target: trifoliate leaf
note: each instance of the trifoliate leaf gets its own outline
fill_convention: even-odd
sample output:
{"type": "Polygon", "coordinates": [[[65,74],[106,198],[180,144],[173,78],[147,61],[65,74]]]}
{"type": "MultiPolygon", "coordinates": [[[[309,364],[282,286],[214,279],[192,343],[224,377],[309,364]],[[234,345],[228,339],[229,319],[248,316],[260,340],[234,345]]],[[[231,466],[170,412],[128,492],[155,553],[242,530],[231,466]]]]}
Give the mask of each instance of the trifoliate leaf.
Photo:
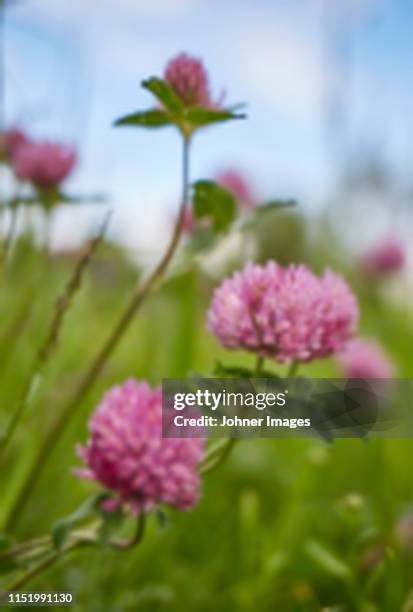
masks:
{"type": "Polygon", "coordinates": [[[199,107],[188,108],[185,114],[185,117],[188,123],[195,129],[216,123],[245,118],[246,116],[228,109],[211,109],[199,107]]]}
{"type": "Polygon", "coordinates": [[[172,124],[171,120],[168,116],[166,112],[160,109],[151,109],[147,111],[137,112],[121,117],[114,122],[114,126],[118,127],[123,126],[132,126],[146,128],[158,128],[167,126],[172,124]]]}
{"type": "MultiPolygon", "coordinates": [[[[224,378],[246,378],[251,379],[256,377],[256,373],[252,369],[239,366],[233,366],[224,364],[220,361],[216,361],[213,373],[214,376],[224,378]]],[[[281,380],[281,377],[273,372],[267,370],[263,370],[260,374],[260,378],[281,380]]]]}
{"type": "Polygon", "coordinates": [[[142,82],[143,87],[153,93],[166,110],[174,117],[178,117],[181,116],[184,110],[184,106],[180,99],[169,85],[168,83],[156,77],[153,77],[142,82]]]}
{"type": "Polygon", "coordinates": [[[100,493],[89,498],[85,501],[71,514],[58,520],[53,526],[51,534],[53,543],[56,549],[60,551],[64,546],[68,537],[73,529],[83,521],[96,513],[100,514],[101,505],[104,499],[109,496],[105,493],[100,493]]]}
{"type": "Polygon", "coordinates": [[[204,217],[210,218],[216,231],[225,231],[235,218],[236,214],[236,201],[232,193],[213,181],[202,180],[197,182],[193,186],[194,191],[193,196],[193,207],[196,218],[200,219],[204,217]]]}

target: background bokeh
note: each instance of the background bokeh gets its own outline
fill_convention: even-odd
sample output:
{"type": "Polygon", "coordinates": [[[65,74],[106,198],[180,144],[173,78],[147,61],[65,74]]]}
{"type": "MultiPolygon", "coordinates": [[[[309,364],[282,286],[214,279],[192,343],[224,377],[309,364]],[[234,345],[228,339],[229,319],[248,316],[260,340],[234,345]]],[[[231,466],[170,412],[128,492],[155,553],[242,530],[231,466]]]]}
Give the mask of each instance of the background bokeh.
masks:
{"type": "MultiPolygon", "coordinates": [[[[170,130],[154,137],[150,147],[144,133],[112,130],[113,119],[130,110],[146,106],[151,98],[138,86],[144,75],[160,74],[168,58],[184,49],[204,59],[217,97],[224,91],[228,102],[247,102],[249,121],[231,125],[223,136],[221,130],[210,130],[194,150],[193,176],[208,176],[227,164],[238,166],[249,175],[263,199],[275,195],[299,198],[306,210],[317,210],[333,201],[341,204],[343,215],[356,214],[360,230],[354,238],[358,243],[370,237],[360,219],[375,210],[375,224],[382,230],[388,223],[406,225],[396,219],[412,197],[410,146],[413,128],[410,115],[412,54],[410,42],[413,8],[407,0],[329,0],[230,2],[191,0],[87,0],[27,0],[9,3],[5,20],[5,116],[8,124],[17,123],[29,127],[36,135],[62,138],[77,144],[82,162],[71,182],[76,191],[105,191],[116,206],[112,232],[137,255],[147,257],[165,224],[165,212],[174,209],[179,193],[176,135],[170,130]],[[145,230],[141,221],[145,213],[145,230]]],[[[74,233],[66,221],[72,212],[66,211],[57,227],[56,244],[81,238],[79,222],[74,233]]],[[[92,212],[86,208],[77,216],[87,230],[92,212]]]]}

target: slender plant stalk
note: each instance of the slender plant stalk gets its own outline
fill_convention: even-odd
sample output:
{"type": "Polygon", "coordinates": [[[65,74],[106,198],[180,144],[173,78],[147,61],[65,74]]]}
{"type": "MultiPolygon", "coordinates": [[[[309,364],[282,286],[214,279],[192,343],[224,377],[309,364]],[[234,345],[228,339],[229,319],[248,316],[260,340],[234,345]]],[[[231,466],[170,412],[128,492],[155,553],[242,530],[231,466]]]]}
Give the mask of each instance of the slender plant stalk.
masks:
{"type": "Polygon", "coordinates": [[[130,539],[122,540],[116,540],[114,539],[109,541],[109,545],[113,548],[116,548],[120,550],[126,550],[134,547],[139,544],[142,540],[145,532],[146,522],[146,515],[142,512],[138,517],[136,528],[134,535],[130,539]]]}
{"type": "Polygon", "coordinates": [[[293,361],[290,365],[287,372],[287,378],[293,377],[296,376],[298,370],[299,364],[299,362],[295,361],[293,361]]]}
{"type": "Polygon", "coordinates": [[[11,258],[12,248],[16,232],[18,219],[19,209],[18,201],[14,201],[9,207],[11,217],[10,218],[10,223],[4,245],[3,252],[2,260],[5,267],[9,264],[11,258]]]}
{"type": "Polygon", "coordinates": [[[58,442],[67,425],[93,385],[107,361],[127,330],[137,312],[148,296],[159,283],[169,266],[179,244],[182,233],[183,221],[189,194],[189,164],[190,138],[183,138],[183,164],[182,187],[182,198],[178,216],[171,239],[164,254],[155,268],[143,284],[139,286],[132,296],[124,311],[81,381],[74,395],[64,407],[58,418],[48,433],[29,472],[26,477],[10,512],[6,525],[7,530],[13,528],[19,519],[28,498],[32,492],[50,456],[58,442]]]}
{"type": "MultiPolygon", "coordinates": [[[[200,473],[205,474],[219,467],[227,458],[238,440],[238,438],[227,438],[220,444],[215,445],[206,452],[200,466],[200,473]]],[[[259,355],[257,357],[255,368],[253,375],[256,379],[262,377],[265,358],[259,355]]]]}
{"type": "Polygon", "coordinates": [[[51,209],[44,206],[42,207],[43,219],[43,247],[47,255],[50,256],[51,249],[52,227],[52,216],[53,214],[51,209]]]}
{"type": "MultiPolygon", "coordinates": [[[[63,551],[51,551],[49,555],[33,568],[28,571],[11,585],[6,589],[9,591],[14,591],[21,588],[34,578],[37,577],[65,555],[81,547],[93,545],[99,543],[99,536],[95,533],[90,533],[87,529],[74,532],[71,541],[63,551]]],[[[144,537],[146,522],[146,517],[143,513],[138,516],[135,533],[130,539],[124,540],[119,540],[115,539],[109,540],[107,544],[112,548],[119,550],[128,550],[140,544],[144,537]]],[[[24,545],[21,545],[20,552],[21,552],[24,545]]]]}
{"type": "Polygon", "coordinates": [[[47,569],[57,561],[61,556],[60,552],[54,552],[48,556],[41,562],[36,566],[30,570],[26,573],[14,583],[8,587],[8,591],[14,591],[18,590],[28,582],[40,574],[47,569]]]}
{"type": "Polygon", "coordinates": [[[260,355],[258,355],[257,358],[255,370],[254,375],[257,379],[258,378],[262,377],[263,371],[264,361],[264,357],[263,357],[260,355]]]}
{"type": "Polygon", "coordinates": [[[227,438],[222,444],[215,447],[211,449],[209,453],[207,453],[200,467],[200,474],[204,475],[217,468],[223,464],[229,455],[232,449],[238,440],[237,438],[227,438]]]}
{"type": "Polygon", "coordinates": [[[97,235],[77,263],[63,293],[58,299],[55,306],[55,312],[50,325],[48,333],[43,344],[40,348],[36,356],[28,378],[23,388],[22,393],[3,437],[0,441],[0,456],[3,454],[6,448],[10,443],[14,433],[36,389],[41,373],[48,361],[51,354],[58,344],[59,337],[63,324],[65,316],[71,305],[74,297],[81,285],[84,273],[94,253],[100,244],[106,231],[107,225],[109,221],[110,215],[107,215],[101,228],[97,235]]]}
{"type": "Polygon", "coordinates": [[[51,535],[45,535],[47,536],[38,537],[32,540],[20,543],[0,553],[0,561],[16,558],[31,552],[37,549],[46,547],[46,548],[50,547],[51,543],[51,535]]]}
{"type": "Polygon", "coordinates": [[[30,319],[35,294],[35,290],[32,286],[20,304],[15,316],[0,337],[0,345],[2,349],[0,352],[0,378],[3,374],[4,362],[10,358],[10,353],[12,345],[16,343],[19,337],[25,329],[27,324],[30,319]]]}

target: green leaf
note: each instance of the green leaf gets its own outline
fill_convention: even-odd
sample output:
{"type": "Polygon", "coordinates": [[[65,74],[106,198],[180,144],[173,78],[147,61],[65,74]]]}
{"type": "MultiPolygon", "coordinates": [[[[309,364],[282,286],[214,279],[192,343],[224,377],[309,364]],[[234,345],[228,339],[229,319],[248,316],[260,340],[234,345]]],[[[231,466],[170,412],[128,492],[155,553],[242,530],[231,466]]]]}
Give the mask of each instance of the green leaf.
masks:
{"type": "Polygon", "coordinates": [[[232,112],[241,110],[246,108],[248,104],[241,102],[240,103],[236,103],[231,105],[226,108],[227,111],[232,111],[232,112]]]}
{"type": "Polygon", "coordinates": [[[70,195],[59,192],[59,203],[78,204],[85,204],[83,203],[92,204],[103,204],[107,203],[107,199],[105,195],[99,194],[70,195]]]}
{"type": "MultiPolygon", "coordinates": [[[[219,361],[216,361],[214,369],[213,374],[218,377],[245,378],[255,378],[255,374],[253,370],[239,366],[226,365],[219,361]]],[[[260,378],[276,379],[280,380],[282,378],[269,370],[265,370],[261,372],[260,378]]]]}
{"type": "Polygon", "coordinates": [[[218,377],[248,378],[253,378],[253,373],[251,369],[241,367],[237,366],[228,366],[223,364],[219,361],[216,361],[214,367],[213,374],[218,377]]]}
{"type": "Polygon", "coordinates": [[[261,204],[255,207],[250,215],[243,222],[241,226],[242,228],[247,229],[254,226],[259,223],[265,220],[266,216],[272,214],[277,213],[285,209],[293,207],[297,205],[296,201],[292,199],[288,200],[276,200],[261,204]]]}
{"type": "Polygon", "coordinates": [[[39,203],[45,207],[46,209],[50,209],[62,201],[64,197],[60,190],[56,186],[51,188],[42,188],[37,190],[39,203]]]}
{"type": "Polygon", "coordinates": [[[193,128],[198,128],[213,124],[231,120],[242,119],[246,117],[246,115],[234,112],[228,109],[211,109],[199,107],[192,107],[187,110],[185,115],[187,120],[193,128]]]}
{"type": "Polygon", "coordinates": [[[266,214],[279,211],[281,209],[295,207],[297,204],[296,200],[291,199],[287,200],[276,200],[264,203],[256,207],[256,213],[260,215],[262,214],[266,214]]]}
{"type": "Polygon", "coordinates": [[[146,128],[159,128],[173,124],[166,112],[160,109],[150,109],[150,110],[134,113],[121,117],[114,122],[114,127],[125,126],[132,126],[146,128]]]}
{"type": "Polygon", "coordinates": [[[153,77],[142,82],[142,86],[155,95],[155,96],[164,107],[173,117],[180,117],[184,110],[184,105],[168,83],[156,77],[153,77]]]}
{"type": "Polygon", "coordinates": [[[53,525],[51,534],[53,543],[56,549],[60,551],[62,550],[70,533],[77,525],[97,512],[100,513],[101,504],[104,499],[108,497],[108,494],[102,492],[89,498],[78,507],[73,513],[66,517],[60,519],[53,525]]]}
{"type": "Polygon", "coordinates": [[[326,572],[346,582],[350,582],[353,576],[350,567],[344,562],[327,549],[320,543],[316,541],[309,541],[305,548],[308,555],[326,572]]]}
{"type": "Polygon", "coordinates": [[[194,190],[193,199],[193,207],[195,215],[198,219],[205,217],[212,219],[214,229],[218,231],[222,231],[228,228],[235,218],[236,214],[236,201],[232,193],[213,181],[202,180],[196,182],[193,186],[194,190]]]}
{"type": "Polygon", "coordinates": [[[187,250],[190,255],[198,255],[204,252],[213,247],[216,242],[217,238],[217,234],[212,228],[208,227],[204,228],[196,228],[187,244],[187,250]]]}
{"type": "Polygon", "coordinates": [[[41,188],[37,189],[37,196],[23,198],[18,200],[18,204],[27,205],[40,205],[47,209],[51,209],[59,204],[81,204],[88,203],[105,204],[107,200],[106,197],[101,194],[71,195],[63,193],[60,189],[54,187],[52,188],[41,188]]]}
{"type": "Polygon", "coordinates": [[[112,534],[119,529],[123,522],[125,518],[124,512],[120,509],[114,511],[108,512],[100,508],[100,515],[102,519],[102,523],[98,530],[99,543],[104,546],[109,540],[112,534]]]}
{"type": "Polygon", "coordinates": [[[59,519],[52,527],[52,539],[54,547],[58,550],[61,551],[72,529],[72,525],[71,522],[64,519],[59,519]]]}

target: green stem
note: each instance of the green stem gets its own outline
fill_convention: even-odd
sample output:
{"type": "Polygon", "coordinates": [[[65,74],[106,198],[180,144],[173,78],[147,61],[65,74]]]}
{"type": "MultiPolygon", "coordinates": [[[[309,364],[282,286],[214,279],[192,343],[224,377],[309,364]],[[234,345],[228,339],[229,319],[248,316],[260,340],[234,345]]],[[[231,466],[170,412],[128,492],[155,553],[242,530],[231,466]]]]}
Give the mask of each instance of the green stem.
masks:
{"type": "Polygon", "coordinates": [[[48,556],[40,563],[32,569],[30,570],[8,587],[7,591],[15,591],[19,589],[27,583],[47,569],[57,561],[61,557],[61,553],[55,552],[48,556]]]}
{"type": "Polygon", "coordinates": [[[42,372],[47,363],[51,353],[57,345],[61,330],[64,322],[65,316],[71,305],[76,292],[80,289],[82,282],[84,273],[93,255],[103,239],[111,215],[107,215],[100,230],[96,236],[77,263],[62,295],[57,299],[55,307],[55,312],[50,324],[47,336],[37,353],[27,380],[23,387],[22,392],[7,427],[4,435],[0,440],[0,457],[5,451],[12,439],[14,433],[34,394],[42,372]]]}
{"type": "Polygon", "coordinates": [[[43,213],[44,217],[43,246],[47,256],[49,257],[51,253],[51,245],[53,222],[53,210],[49,207],[44,207],[43,213]]]}
{"type": "Polygon", "coordinates": [[[122,550],[126,550],[131,548],[139,544],[142,540],[145,532],[146,522],[146,515],[143,513],[138,516],[136,530],[132,538],[124,540],[116,540],[114,539],[109,542],[109,546],[122,550]]]}
{"type": "Polygon", "coordinates": [[[255,378],[261,378],[263,374],[263,370],[264,362],[265,360],[263,356],[259,355],[257,357],[255,370],[254,374],[255,378]]]}
{"type": "Polygon", "coordinates": [[[183,138],[183,147],[182,199],[178,216],[171,239],[164,254],[155,268],[144,283],[138,287],[121,316],[81,381],[74,395],[64,407],[61,413],[48,433],[29,472],[26,477],[15,501],[11,508],[7,522],[7,529],[12,528],[18,521],[28,498],[32,492],[51,454],[56,446],[68,424],[95,382],[102,369],[124,335],[137,312],[148,296],[160,282],[172,259],[180,242],[184,217],[189,196],[189,164],[190,140],[183,138]]]}
{"type": "Polygon", "coordinates": [[[299,362],[295,361],[293,361],[290,365],[287,372],[287,378],[295,377],[297,373],[299,365],[299,362]]]}
{"type": "MultiPolygon", "coordinates": [[[[99,539],[96,533],[90,533],[87,529],[74,532],[71,541],[63,551],[50,551],[50,554],[37,565],[22,576],[8,588],[8,592],[17,590],[42,573],[57,561],[65,555],[81,547],[93,545],[98,543],[99,539]]],[[[108,545],[113,548],[119,550],[127,550],[140,544],[144,536],[146,523],[146,514],[140,514],[137,521],[136,530],[132,538],[125,540],[109,540],[108,545]]],[[[50,536],[45,537],[19,546],[14,549],[17,555],[37,547],[43,543],[47,537],[50,542],[50,536]]]]}
{"type": "Polygon", "coordinates": [[[31,313],[33,306],[34,298],[37,292],[30,286],[29,290],[20,303],[15,305],[15,316],[9,325],[4,330],[0,337],[0,345],[1,349],[0,354],[0,376],[2,376],[4,368],[4,363],[10,359],[11,352],[19,337],[25,329],[27,324],[30,319],[31,313]]]}
{"type": "Polygon", "coordinates": [[[8,265],[10,260],[12,249],[17,227],[19,208],[17,200],[10,205],[10,215],[11,215],[9,227],[4,246],[3,257],[4,266],[8,265]]]}
{"type": "Polygon", "coordinates": [[[16,545],[8,549],[0,554],[0,561],[16,558],[31,552],[37,549],[49,548],[51,544],[51,536],[43,536],[16,545]]]}
{"type": "Polygon", "coordinates": [[[202,462],[199,470],[202,475],[206,474],[222,465],[229,455],[231,451],[238,439],[236,438],[229,438],[220,445],[214,448],[210,449],[209,453],[206,454],[202,462]]]}

